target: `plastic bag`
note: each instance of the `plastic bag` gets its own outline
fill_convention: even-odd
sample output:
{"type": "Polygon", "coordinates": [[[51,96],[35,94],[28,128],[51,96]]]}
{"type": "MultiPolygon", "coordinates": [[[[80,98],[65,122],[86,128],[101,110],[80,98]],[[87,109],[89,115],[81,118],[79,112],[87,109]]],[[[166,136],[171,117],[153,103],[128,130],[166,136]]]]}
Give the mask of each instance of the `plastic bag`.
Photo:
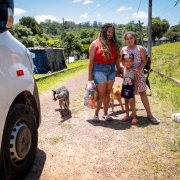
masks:
{"type": "Polygon", "coordinates": [[[88,81],[85,87],[84,96],[84,105],[92,109],[95,109],[97,106],[97,94],[98,96],[97,91],[97,89],[93,81],[88,81]]]}
{"type": "Polygon", "coordinates": [[[176,113],[172,114],[172,119],[176,122],[180,123],[180,113],[176,113]]]}

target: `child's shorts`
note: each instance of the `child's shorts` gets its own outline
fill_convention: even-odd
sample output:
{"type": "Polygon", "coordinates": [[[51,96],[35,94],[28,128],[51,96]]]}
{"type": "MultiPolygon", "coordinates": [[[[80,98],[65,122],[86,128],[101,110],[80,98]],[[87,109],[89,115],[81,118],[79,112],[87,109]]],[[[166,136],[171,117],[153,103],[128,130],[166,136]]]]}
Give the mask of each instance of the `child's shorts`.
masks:
{"type": "Polygon", "coordinates": [[[135,88],[134,90],[134,85],[123,85],[122,88],[121,97],[129,99],[132,98],[134,98],[134,92],[135,88]]]}

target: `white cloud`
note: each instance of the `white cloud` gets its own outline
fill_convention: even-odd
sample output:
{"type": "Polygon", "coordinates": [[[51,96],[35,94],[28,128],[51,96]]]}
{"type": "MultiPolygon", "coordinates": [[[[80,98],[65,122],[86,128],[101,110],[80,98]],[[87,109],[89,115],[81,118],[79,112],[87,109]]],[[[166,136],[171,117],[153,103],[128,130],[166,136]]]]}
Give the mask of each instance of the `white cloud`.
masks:
{"type": "Polygon", "coordinates": [[[131,7],[127,7],[123,6],[117,9],[118,12],[123,11],[131,10],[133,8],[131,7]]]}
{"type": "Polygon", "coordinates": [[[97,7],[100,7],[100,4],[97,4],[97,7]]]}
{"type": "Polygon", "coordinates": [[[36,16],[35,19],[38,23],[43,22],[45,22],[46,19],[50,19],[52,21],[59,21],[56,19],[57,18],[50,15],[38,15],[40,16],[36,16]]]}
{"type": "Polygon", "coordinates": [[[101,14],[97,14],[97,15],[100,19],[102,16],[101,14]]]}
{"type": "Polygon", "coordinates": [[[91,0],[85,0],[83,3],[83,5],[93,3],[93,1],[91,0]]]}
{"type": "Polygon", "coordinates": [[[23,14],[27,12],[27,11],[24,10],[19,8],[14,8],[14,15],[16,16],[17,15],[18,16],[23,14]]]}
{"type": "Polygon", "coordinates": [[[81,14],[80,17],[84,18],[88,18],[89,17],[88,13],[84,13],[86,14],[81,14]]]}
{"type": "Polygon", "coordinates": [[[75,3],[80,2],[83,0],[74,0],[71,2],[75,3]]]}
{"type": "Polygon", "coordinates": [[[148,13],[142,11],[138,11],[138,13],[134,13],[132,14],[132,18],[148,18],[148,13]]]}

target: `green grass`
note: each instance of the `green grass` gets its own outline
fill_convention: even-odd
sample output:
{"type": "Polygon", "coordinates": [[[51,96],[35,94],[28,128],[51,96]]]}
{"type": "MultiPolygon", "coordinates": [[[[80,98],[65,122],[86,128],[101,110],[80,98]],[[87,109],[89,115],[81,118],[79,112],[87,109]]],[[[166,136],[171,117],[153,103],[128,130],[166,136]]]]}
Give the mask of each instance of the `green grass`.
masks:
{"type": "Polygon", "coordinates": [[[180,80],[180,42],[177,42],[173,43],[169,43],[158,46],[153,47],[152,50],[152,69],[165,74],[169,76],[171,76],[179,80],[180,80]]]}
{"type": "Polygon", "coordinates": [[[72,78],[77,75],[87,71],[88,67],[88,61],[86,60],[87,61],[82,62],[82,63],[77,61],[77,63],[73,63],[73,64],[69,66],[74,67],[78,67],[71,70],[67,70],[58,74],[52,75],[54,76],[49,76],[48,78],[42,79],[38,81],[37,82],[38,89],[40,94],[42,94],[44,92],[57,86],[59,86],[63,84],[68,80],[72,78]]]}
{"type": "Polygon", "coordinates": [[[82,65],[85,65],[90,62],[88,61],[90,60],[86,59],[84,60],[78,60],[74,62],[70,63],[66,63],[67,67],[67,68],[71,68],[82,65]]]}
{"type": "Polygon", "coordinates": [[[57,144],[59,142],[65,140],[63,139],[65,138],[61,137],[55,136],[57,137],[52,137],[50,140],[52,144],[57,144]]]}
{"type": "Polygon", "coordinates": [[[58,125],[60,125],[65,129],[71,129],[72,127],[73,126],[69,123],[65,123],[59,122],[58,125]]]}
{"type": "Polygon", "coordinates": [[[84,104],[82,102],[81,104],[82,98],[82,94],[84,94],[84,88],[83,88],[79,89],[79,90],[76,94],[76,95],[73,99],[74,102],[76,102],[76,106],[71,106],[70,104],[70,107],[72,111],[73,114],[77,114],[78,112],[84,108],[84,104]]]}
{"type": "MultiPolygon", "coordinates": [[[[135,154],[132,153],[128,155],[131,162],[135,155],[138,160],[139,160],[137,165],[139,166],[138,171],[138,177],[142,180],[146,180],[148,176],[149,179],[158,180],[171,179],[176,180],[180,180],[180,124],[173,121],[171,115],[176,112],[180,112],[180,87],[174,83],[169,81],[166,77],[160,77],[156,72],[151,72],[149,80],[151,84],[152,90],[152,96],[148,96],[151,107],[152,112],[162,121],[158,126],[147,126],[146,122],[142,122],[144,115],[146,116],[145,112],[138,112],[138,118],[143,124],[140,126],[144,126],[140,132],[136,126],[133,130],[136,132],[131,131],[131,132],[126,133],[130,142],[134,144],[133,139],[139,140],[138,145],[135,149],[135,154]]],[[[137,106],[142,107],[140,99],[137,106]]]]}
{"type": "Polygon", "coordinates": [[[168,77],[161,77],[155,73],[151,72],[150,75],[150,82],[152,87],[153,85],[153,97],[157,100],[163,104],[163,106],[159,108],[162,108],[166,111],[164,112],[170,111],[170,115],[172,113],[180,110],[180,87],[176,84],[172,82],[171,82],[166,78],[168,77]],[[167,108],[168,106],[168,110],[167,108]]]}

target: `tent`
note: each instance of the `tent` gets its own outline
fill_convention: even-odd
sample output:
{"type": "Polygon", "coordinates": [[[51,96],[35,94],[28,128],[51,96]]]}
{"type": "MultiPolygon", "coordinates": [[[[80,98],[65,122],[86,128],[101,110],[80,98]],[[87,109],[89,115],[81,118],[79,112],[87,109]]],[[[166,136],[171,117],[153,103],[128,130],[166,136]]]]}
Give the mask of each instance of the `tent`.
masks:
{"type": "Polygon", "coordinates": [[[33,58],[34,68],[34,73],[39,74],[51,72],[58,71],[63,69],[67,67],[65,61],[64,53],[64,49],[63,48],[59,48],[41,47],[31,47],[33,48],[28,48],[30,52],[34,54],[33,58]]]}

